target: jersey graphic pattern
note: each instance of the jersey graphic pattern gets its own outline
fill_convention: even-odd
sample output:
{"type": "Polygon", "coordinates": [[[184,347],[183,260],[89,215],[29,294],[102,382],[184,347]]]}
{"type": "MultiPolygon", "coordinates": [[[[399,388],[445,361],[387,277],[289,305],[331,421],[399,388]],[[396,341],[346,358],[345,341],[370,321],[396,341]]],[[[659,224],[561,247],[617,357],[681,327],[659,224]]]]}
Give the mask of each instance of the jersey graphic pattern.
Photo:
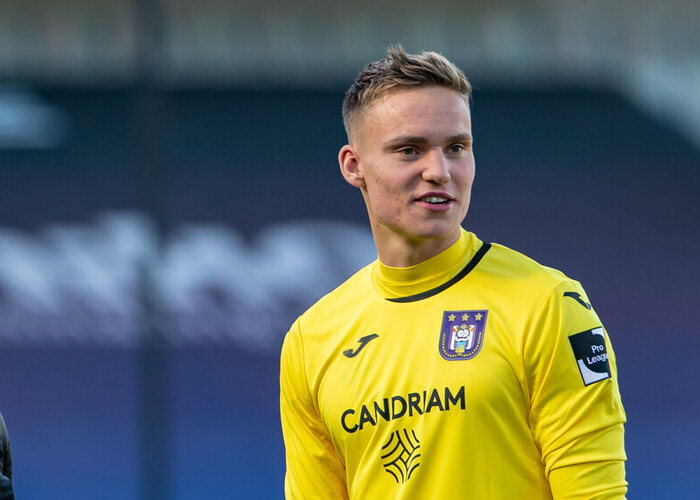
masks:
{"type": "Polygon", "coordinates": [[[412,474],[419,465],[420,449],[420,443],[414,431],[410,429],[410,435],[408,429],[402,429],[392,433],[389,440],[382,448],[382,462],[386,471],[393,476],[397,483],[402,484],[406,482],[410,479],[412,474]]]}

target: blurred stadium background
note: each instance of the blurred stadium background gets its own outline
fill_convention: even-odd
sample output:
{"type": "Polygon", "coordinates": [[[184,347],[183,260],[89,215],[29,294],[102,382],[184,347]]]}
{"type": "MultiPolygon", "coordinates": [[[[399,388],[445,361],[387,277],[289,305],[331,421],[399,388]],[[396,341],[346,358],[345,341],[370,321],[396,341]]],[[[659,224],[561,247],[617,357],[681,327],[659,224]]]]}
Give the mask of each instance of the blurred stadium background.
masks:
{"type": "Polygon", "coordinates": [[[460,64],[476,87],[473,108],[478,175],[466,226],[485,240],[505,243],[582,281],[614,341],[627,417],[629,498],[693,498],[700,489],[700,407],[697,364],[700,287],[700,4],[696,1],[457,1],[353,3],[186,0],[5,0],[0,3],[0,406],[10,430],[15,462],[15,489],[19,499],[281,499],[285,461],[278,419],[278,352],[287,326],[309,304],[375,256],[361,199],[338,175],[335,154],[344,141],[340,112],[343,91],[366,62],[382,57],[386,45],[401,41],[409,51],[438,50],[460,64]]]}

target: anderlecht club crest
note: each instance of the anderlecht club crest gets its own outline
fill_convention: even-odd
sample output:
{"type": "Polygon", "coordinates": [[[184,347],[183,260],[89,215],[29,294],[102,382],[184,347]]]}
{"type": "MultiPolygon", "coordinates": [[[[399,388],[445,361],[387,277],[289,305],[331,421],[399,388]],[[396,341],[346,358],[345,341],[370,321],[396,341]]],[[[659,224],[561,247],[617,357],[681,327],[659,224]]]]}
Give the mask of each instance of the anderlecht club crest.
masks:
{"type": "Polygon", "coordinates": [[[467,360],[477,356],[483,344],[485,328],[488,310],[465,310],[463,311],[444,311],[440,337],[439,351],[442,357],[447,360],[467,360]]]}

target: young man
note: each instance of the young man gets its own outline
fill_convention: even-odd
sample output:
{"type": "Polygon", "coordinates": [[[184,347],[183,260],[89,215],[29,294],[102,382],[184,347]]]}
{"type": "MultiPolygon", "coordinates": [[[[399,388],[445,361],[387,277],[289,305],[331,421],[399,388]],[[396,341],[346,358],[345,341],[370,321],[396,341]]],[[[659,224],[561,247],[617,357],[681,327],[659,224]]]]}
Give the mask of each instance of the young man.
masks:
{"type": "Polygon", "coordinates": [[[468,210],[475,169],[469,103],[471,87],[461,71],[438,53],[406,54],[401,47],[393,47],[384,59],[368,65],[347,92],[342,110],[349,142],[338,153],[343,178],[362,192],[379,258],[310,308],[293,325],[285,338],[281,361],[281,412],[287,463],[285,490],[287,498],[302,499],[474,499],[624,498],[626,491],[623,436],[624,411],[620,399],[614,355],[607,335],[580,284],[501,245],[485,243],[459,226],[468,210]]]}

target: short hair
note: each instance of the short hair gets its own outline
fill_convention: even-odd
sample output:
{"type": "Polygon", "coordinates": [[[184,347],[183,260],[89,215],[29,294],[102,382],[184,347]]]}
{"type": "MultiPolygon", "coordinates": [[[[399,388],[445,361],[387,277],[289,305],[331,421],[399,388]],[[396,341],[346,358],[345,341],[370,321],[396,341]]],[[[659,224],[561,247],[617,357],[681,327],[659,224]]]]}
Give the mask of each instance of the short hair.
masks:
{"type": "Polygon", "coordinates": [[[437,52],[424,51],[419,54],[408,54],[399,43],[388,48],[386,57],[368,64],[360,73],[345,94],[342,108],[343,122],[349,139],[352,128],[363,110],[392,90],[400,87],[441,86],[453,90],[460,94],[468,105],[472,87],[465,75],[456,65],[437,52]]]}

